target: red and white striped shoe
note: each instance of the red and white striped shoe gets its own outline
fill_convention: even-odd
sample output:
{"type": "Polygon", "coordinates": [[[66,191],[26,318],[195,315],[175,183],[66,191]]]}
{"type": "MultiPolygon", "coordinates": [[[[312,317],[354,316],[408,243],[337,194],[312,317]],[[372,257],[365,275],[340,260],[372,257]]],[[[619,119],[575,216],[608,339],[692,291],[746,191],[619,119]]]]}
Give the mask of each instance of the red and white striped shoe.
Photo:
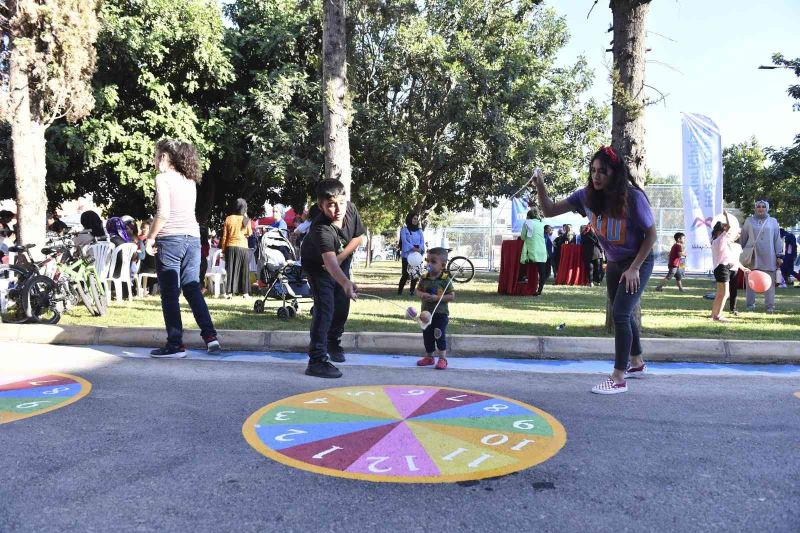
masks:
{"type": "Polygon", "coordinates": [[[619,383],[615,383],[612,378],[608,378],[608,379],[592,388],[591,391],[592,393],[601,394],[607,395],[616,394],[627,392],[628,388],[626,382],[619,383]]]}
{"type": "Polygon", "coordinates": [[[647,372],[647,367],[646,363],[641,364],[643,365],[637,367],[633,367],[629,366],[625,373],[625,378],[628,379],[632,378],[636,379],[637,378],[642,378],[647,372]]]}

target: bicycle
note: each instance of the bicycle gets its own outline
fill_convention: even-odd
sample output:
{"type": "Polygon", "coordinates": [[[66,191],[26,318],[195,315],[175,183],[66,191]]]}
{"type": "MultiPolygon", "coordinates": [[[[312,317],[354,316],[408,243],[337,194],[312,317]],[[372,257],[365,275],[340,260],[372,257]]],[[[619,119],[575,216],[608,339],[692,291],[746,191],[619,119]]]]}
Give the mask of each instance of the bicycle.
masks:
{"type": "Polygon", "coordinates": [[[446,268],[448,272],[452,277],[454,282],[459,283],[466,283],[472,280],[475,274],[475,269],[471,260],[464,256],[454,256],[448,260],[446,268]]]}
{"type": "Polygon", "coordinates": [[[50,324],[55,324],[60,320],[61,312],[52,296],[56,283],[48,277],[40,274],[40,270],[50,259],[38,263],[33,260],[30,254],[30,249],[35,248],[33,244],[10,246],[9,251],[19,254],[22,260],[12,265],[3,265],[0,269],[0,279],[7,280],[7,301],[1,321],[8,323],[19,323],[38,322],[50,324]]]}
{"type": "Polygon", "coordinates": [[[76,295],[93,316],[104,316],[107,312],[107,298],[105,288],[94,264],[94,259],[85,255],[80,247],[67,238],[61,238],[61,244],[53,247],[43,248],[43,253],[53,256],[61,254],[61,259],[56,262],[56,270],[52,277],[56,285],[56,299],[72,303],[77,303],[76,295]]]}

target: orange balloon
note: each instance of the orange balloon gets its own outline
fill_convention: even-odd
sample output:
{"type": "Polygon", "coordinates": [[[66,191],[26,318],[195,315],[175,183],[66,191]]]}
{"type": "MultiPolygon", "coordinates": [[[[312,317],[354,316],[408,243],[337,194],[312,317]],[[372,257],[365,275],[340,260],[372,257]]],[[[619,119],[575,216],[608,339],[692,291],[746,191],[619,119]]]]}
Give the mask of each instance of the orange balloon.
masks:
{"type": "Polygon", "coordinates": [[[772,279],[766,272],[754,270],[748,274],[748,286],[754,291],[758,293],[766,292],[772,285],[772,279]]]}

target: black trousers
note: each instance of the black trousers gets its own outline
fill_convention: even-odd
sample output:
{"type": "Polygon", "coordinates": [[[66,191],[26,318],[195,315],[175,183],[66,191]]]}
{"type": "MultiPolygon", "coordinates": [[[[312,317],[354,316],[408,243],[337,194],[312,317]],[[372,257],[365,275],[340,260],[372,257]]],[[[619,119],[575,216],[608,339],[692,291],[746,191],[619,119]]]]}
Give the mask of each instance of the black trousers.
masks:
{"type": "Polygon", "coordinates": [[[587,267],[588,277],[588,281],[595,283],[600,283],[603,278],[603,274],[602,259],[590,259],[585,261],[587,267]]]}
{"type": "Polygon", "coordinates": [[[541,294],[546,281],[549,276],[549,266],[547,262],[537,262],[538,278],[538,283],[537,294],[541,294]]]}
{"type": "Polygon", "coordinates": [[[729,307],[731,312],[736,311],[736,301],[738,293],[738,288],[737,284],[738,278],[738,269],[731,271],[730,275],[729,286],[729,307]]]}
{"type": "MultiPolygon", "coordinates": [[[[341,339],[347,319],[349,315],[350,301],[343,289],[329,273],[323,271],[319,273],[308,273],[308,279],[314,303],[314,311],[310,327],[310,342],[308,353],[310,360],[314,362],[326,360],[330,351],[341,352],[341,339]]],[[[351,260],[350,258],[341,265],[342,269],[349,279],[351,260]]]]}
{"type": "Polygon", "coordinates": [[[411,278],[408,273],[408,265],[407,258],[402,258],[402,272],[398,287],[398,294],[401,294],[406,283],[410,278],[410,290],[413,294],[418,280],[411,278]]]}

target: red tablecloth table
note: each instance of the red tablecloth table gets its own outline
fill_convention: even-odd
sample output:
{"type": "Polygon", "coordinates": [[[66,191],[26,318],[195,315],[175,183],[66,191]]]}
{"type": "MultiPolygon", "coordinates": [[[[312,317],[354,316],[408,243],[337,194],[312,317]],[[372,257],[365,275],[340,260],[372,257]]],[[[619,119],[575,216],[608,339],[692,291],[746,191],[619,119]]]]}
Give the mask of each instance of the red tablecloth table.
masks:
{"type": "Polygon", "coordinates": [[[523,244],[523,240],[504,240],[501,246],[501,260],[498,289],[498,293],[510,295],[521,295],[532,296],[538,288],[538,271],[536,263],[521,264],[520,260],[523,244]],[[527,276],[527,282],[519,282],[520,275],[527,276]]]}
{"type": "Polygon", "coordinates": [[[555,283],[561,285],[588,285],[587,277],[588,273],[582,259],[582,247],[578,244],[563,244],[560,249],[560,254],[558,270],[555,283]]]}

